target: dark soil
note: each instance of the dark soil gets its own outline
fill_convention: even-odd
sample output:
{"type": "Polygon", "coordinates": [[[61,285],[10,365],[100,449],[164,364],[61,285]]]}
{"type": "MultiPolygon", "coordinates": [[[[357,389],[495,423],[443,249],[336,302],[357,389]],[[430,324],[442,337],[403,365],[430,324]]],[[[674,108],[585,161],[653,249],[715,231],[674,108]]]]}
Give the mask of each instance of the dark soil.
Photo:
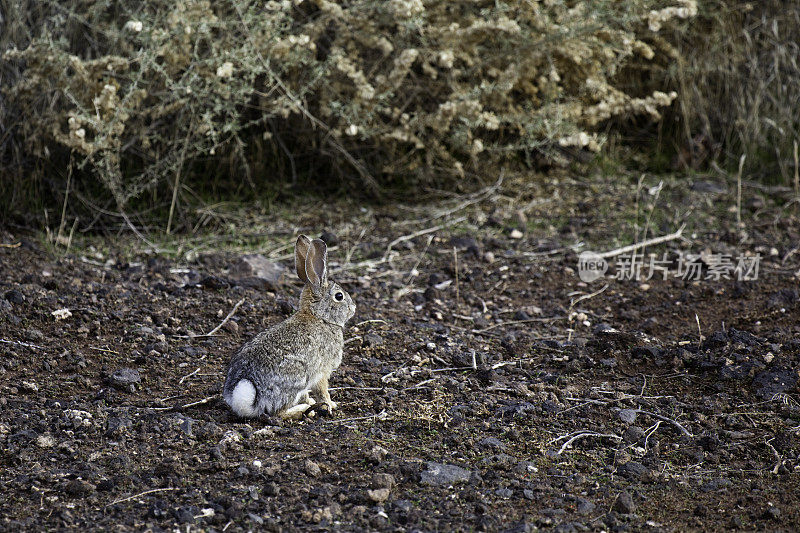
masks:
{"type": "MultiPolygon", "coordinates": [[[[2,243],[22,246],[0,248],[0,529],[205,530],[229,531],[253,529],[438,530],[760,530],[791,529],[800,523],[800,406],[797,388],[800,346],[796,218],[758,225],[743,239],[741,232],[716,228],[654,249],[657,253],[749,251],[762,254],[758,279],[616,281],[607,277],[587,286],[577,277],[576,235],[604,236],[610,229],[574,210],[556,218],[547,206],[527,212],[527,219],[550,219],[552,227],[538,228],[491,202],[469,211],[469,223],[397,242],[385,261],[388,242],[441,221],[402,226],[407,214],[375,215],[369,232],[345,231],[329,220],[304,220],[303,230],[318,236],[326,224],[340,243],[330,251],[333,275],[351,294],[359,308],[346,333],[345,358],[330,384],[339,409],[294,422],[236,419],[219,398],[227,359],[241,342],[292,313],[301,286],[292,275],[277,283],[231,274],[237,255],[221,251],[178,260],[155,255],[73,253],[63,257],[15,234],[4,233],[2,243]],[[213,337],[195,337],[217,327],[240,300],[244,301],[213,337]],[[341,265],[350,249],[353,264],[341,265]],[[511,238],[515,224],[523,238],[511,238]],[[72,316],[53,315],[66,308],[72,316]]],[[[710,205],[700,192],[684,201],[682,206],[710,205]]],[[[290,244],[295,233],[278,236],[290,244]]]]}

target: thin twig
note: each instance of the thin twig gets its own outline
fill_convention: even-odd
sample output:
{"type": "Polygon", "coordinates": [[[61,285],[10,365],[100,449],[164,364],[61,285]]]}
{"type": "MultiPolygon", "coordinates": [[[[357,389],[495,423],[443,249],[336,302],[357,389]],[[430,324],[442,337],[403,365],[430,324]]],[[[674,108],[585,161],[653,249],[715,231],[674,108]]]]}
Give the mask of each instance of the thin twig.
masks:
{"type": "MultiPolygon", "coordinates": [[[[556,454],[559,455],[563,453],[571,444],[577,440],[588,437],[607,438],[611,438],[617,440],[622,440],[622,437],[612,434],[605,434],[593,432],[582,432],[573,436],[566,441],[561,447],[556,454]]],[[[566,438],[566,436],[558,438],[550,442],[556,442],[562,438],[566,438]]]]}
{"type": "Polygon", "coordinates": [[[119,355],[119,352],[110,349],[99,347],[90,346],[89,349],[113,354],[114,355],[119,355]]]}
{"type": "Polygon", "coordinates": [[[742,182],[742,172],[746,157],[746,154],[742,154],[740,158],[739,163],[737,175],[737,212],[736,210],[737,227],[741,227],[741,204],[742,182]]]}
{"type": "Polygon", "coordinates": [[[179,381],[179,385],[182,384],[187,379],[198,373],[201,369],[201,367],[198,367],[198,368],[189,374],[186,375],[182,377],[179,381]]]}
{"type": "Polygon", "coordinates": [[[464,221],[468,217],[460,217],[452,221],[428,228],[406,235],[401,236],[389,243],[385,252],[384,257],[388,257],[389,254],[394,246],[401,243],[426,234],[438,231],[448,226],[464,221]]]}
{"type": "Polygon", "coordinates": [[[782,466],[783,462],[782,458],[776,449],[771,443],[772,440],[774,440],[774,436],[773,438],[765,441],[766,446],[768,446],[771,450],[775,456],[778,462],[777,463],[772,470],[772,474],[777,475],[781,466],[782,466]]]}
{"type": "Polygon", "coordinates": [[[794,170],[794,187],[795,197],[800,197],[800,163],[798,151],[798,141],[794,139],[793,144],[794,170]]]}
{"type": "Polygon", "coordinates": [[[653,412],[645,410],[640,409],[636,409],[635,412],[645,414],[656,418],[670,423],[677,427],[683,434],[690,438],[695,436],[685,428],[685,427],[675,420],[653,412]]]}
{"type": "Polygon", "coordinates": [[[191,338],[210,337],[212,336],[227,323],[237,310],[244,302],[246,298],[243,298],[238,301],[230,312],[220,324],[209,332],[205,334],[195,335],[176,335],[173,337],[180,338],[191,338]]]}
{"type": "Polygon", "coordinates": [[[649,239],[644,241],[599,254],[599,257],[604,258],[616,257],[616,256],[630,252],[646,247],[666,242],[680,238],[685,227],[684,223],[676,232],[666,235],[649,239]]]}
{"type": "Polygon", "coordinates": [[[0,243],[0,248],[17,248],[21,246],[21,242],[18,242],[13,244],[7,243],[0,243]]]}
{"type": "Polygon", "coordinates": [[[180,410],[208,403],[218,397],[215,394],[214,396],[210,396],[200,400],[183,405],[179,406],[161,407],[150,407],[150,409],[157,411],[161,411],[180,410]]]}
{"type": "Polygon", "coordinates": [[[0,338],[0,342],[8,344],[14,344],[25,347],[32,348],[45,349],[45,347],[33,344],[20,341],[1,339],[0,338]]]}
{"type": "Polygon", "coordinates": [[[385,409],[380,412],[374,415],[337,420],[326,421],[327,424],[338,424],[357,421],[370,420],[374,419],[381,420],[387,419],[388,415],[385,409]]]}
{"type": "Polygon", "coordinates": [[[180,490],[176,487],[168,487],[166,488],[161,488],[148,490],[128,497],[116,500],[106,505],[106,507],[131,500],[142,496],[147,495],[154,493],[167,491],[180,490]]]}

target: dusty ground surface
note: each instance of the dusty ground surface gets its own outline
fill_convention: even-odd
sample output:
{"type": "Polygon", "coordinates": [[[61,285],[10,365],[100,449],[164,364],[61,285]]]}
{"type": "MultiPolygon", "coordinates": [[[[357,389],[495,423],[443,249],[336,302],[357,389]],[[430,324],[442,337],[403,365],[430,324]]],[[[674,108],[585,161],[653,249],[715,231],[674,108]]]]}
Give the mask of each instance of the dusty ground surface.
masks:
{"type": "Polygon", "coordinates": [[[724,183],[683,178],[658,190],[656,179],[641,185],[563,180],[536,187],[503,186],[432,206],[391,208],[309,207],[304,215],[270,220],[261,231],[235,230],[225,238],[188,240],[162,254],[85,243],[67,253],[24,231],[5,231],[0,257],[0,529],[225,530],[271,529],[418,530],[790,530],[800,523],[800,404],[798,398],[800,224],[784,192],[744,188],[741,229],[735,225],[735,189],[724,183]],[[347,330],[344,362],[330,383],[340,410],[291,423],[268,419],[240,420],[230,414],[219,398],[225,366],[232,351],[247,338],[290,315],[301,287],[291,274],[275,284],[241,275],[234,266],[245,248],[289,265],[288,246],[300,231],[318,235],[330,231],[332,275],[350,291],[359,308],[347,330]],[[685,222],[684,237],[647,249],[678,262],[678,252],[704,253],[701,275],[705,279],[714,254],[758,253],[762,256],[757,280],[612,279],[621,258],[612,259],[608,276],[586,285],[577,275],[577,252],[585,248],[603,251],[678,229],[685,222]],[[236,312],[213,336],[196,337],[214,330],[241,300],[236,312]],[[648,223],[648,235],[634,230],[648,223]]]}

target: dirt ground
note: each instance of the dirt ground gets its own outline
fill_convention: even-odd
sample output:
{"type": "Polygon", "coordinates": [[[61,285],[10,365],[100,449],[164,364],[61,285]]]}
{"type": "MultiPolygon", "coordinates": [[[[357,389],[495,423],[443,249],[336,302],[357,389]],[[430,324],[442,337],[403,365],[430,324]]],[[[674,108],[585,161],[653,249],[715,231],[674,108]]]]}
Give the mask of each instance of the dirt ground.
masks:
{"type": "Polygon", "coordinates": [[[0,231],[0,468],[0,530],[395,530],[583,531],[792,530],[800,523],[799,269],[800,222],[785,190],[745,186],[738,227],[735,186],[720,180],[683,178],[664,183],[562,177],[537,185],[509,183],[429,205],[381,207],[318,204],[267,219],[260,230],[238,226],[226,235],[186,241],[159,254],[109,238],[76,242],[69,252],[17,227],[0,231]],[[232,350],[256,333],[290,315],[301,285],[290,271],[278,282],[241,274],[240,255],[257,252],[290,266],[289,246],[300,231],[318,237],[324,230],[330,245],[331,275],[349,291],[359,308],[345,332],[345,360],[330,382],[339,410],[293,422],[236,419],[219,398],[225,369],[232,350]],[[683,236],[646,249],[667,258],[668,279],[613,279],[625,256],[610,257],[607,275],[587,284],[578,275],[578,253],[586,249],[600,252],[676,231],[684,223],[683,236]],[[758,279],[713,279],[714,258],[746,254],[760,254],[758,279]],[[678,278],[679,252],[696,253],[700,279],[678,278]]]}

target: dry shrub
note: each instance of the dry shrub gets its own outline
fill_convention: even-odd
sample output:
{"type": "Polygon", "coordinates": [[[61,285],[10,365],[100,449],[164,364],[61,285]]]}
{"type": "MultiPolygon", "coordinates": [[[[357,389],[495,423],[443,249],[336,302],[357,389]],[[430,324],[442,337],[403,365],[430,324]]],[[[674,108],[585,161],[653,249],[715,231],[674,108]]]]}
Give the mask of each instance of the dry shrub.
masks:
{"type": "Polygon", "coordinates": [[[188,189],[181,182],[244,180],[257,194],[267,179],[301,181],[326,186],[344,181],[375,194],[385,185],[452,183],[491,165],[559,156],[569,150],[599,150],[604,140],[597,130],[612,117],[642,116],[655,121],[677,95],[657,89],[631,94],[612,83],[619,70],[631,63],[651,63],[658,54],[659,34],[697,13],[694,0],[609,2],[486,0],[247,1],[165,0],[108,2],[80,0],[17,3],[15,18],[0,34],[9,82],[4,91],[3,120],[12,125],[16,153],[4,148],[0,156],[10,163],[50,160],[65,162],[74,157],[78,188],[101,182],[115,209],[122,211],[148,191],[163,205],[173,187],[178,204],[188,189]]]}
{"type": "Polygon", "coordinates": [[[712,0],[699,4],[699,13],[689,25],[662,32],[664,55],[670,61],[657,61],[649,65],[628,65],[626,82],[615,80],[623,86],[638,86],[640,90],[675,90],[679,95],[676,104],[667,111],[663,137],[674,145],[666,147],[678,152],[672,162],[675,168],[702,168],[717,157],[728,169],[736,169],[741,156],[746,154],[745,171],[751,177],[771,182],[788,181],[794,172],[793,143],[800,139],[800,3],[771,0],[760,2],[742,2],[727,0],[712,0]]]}

